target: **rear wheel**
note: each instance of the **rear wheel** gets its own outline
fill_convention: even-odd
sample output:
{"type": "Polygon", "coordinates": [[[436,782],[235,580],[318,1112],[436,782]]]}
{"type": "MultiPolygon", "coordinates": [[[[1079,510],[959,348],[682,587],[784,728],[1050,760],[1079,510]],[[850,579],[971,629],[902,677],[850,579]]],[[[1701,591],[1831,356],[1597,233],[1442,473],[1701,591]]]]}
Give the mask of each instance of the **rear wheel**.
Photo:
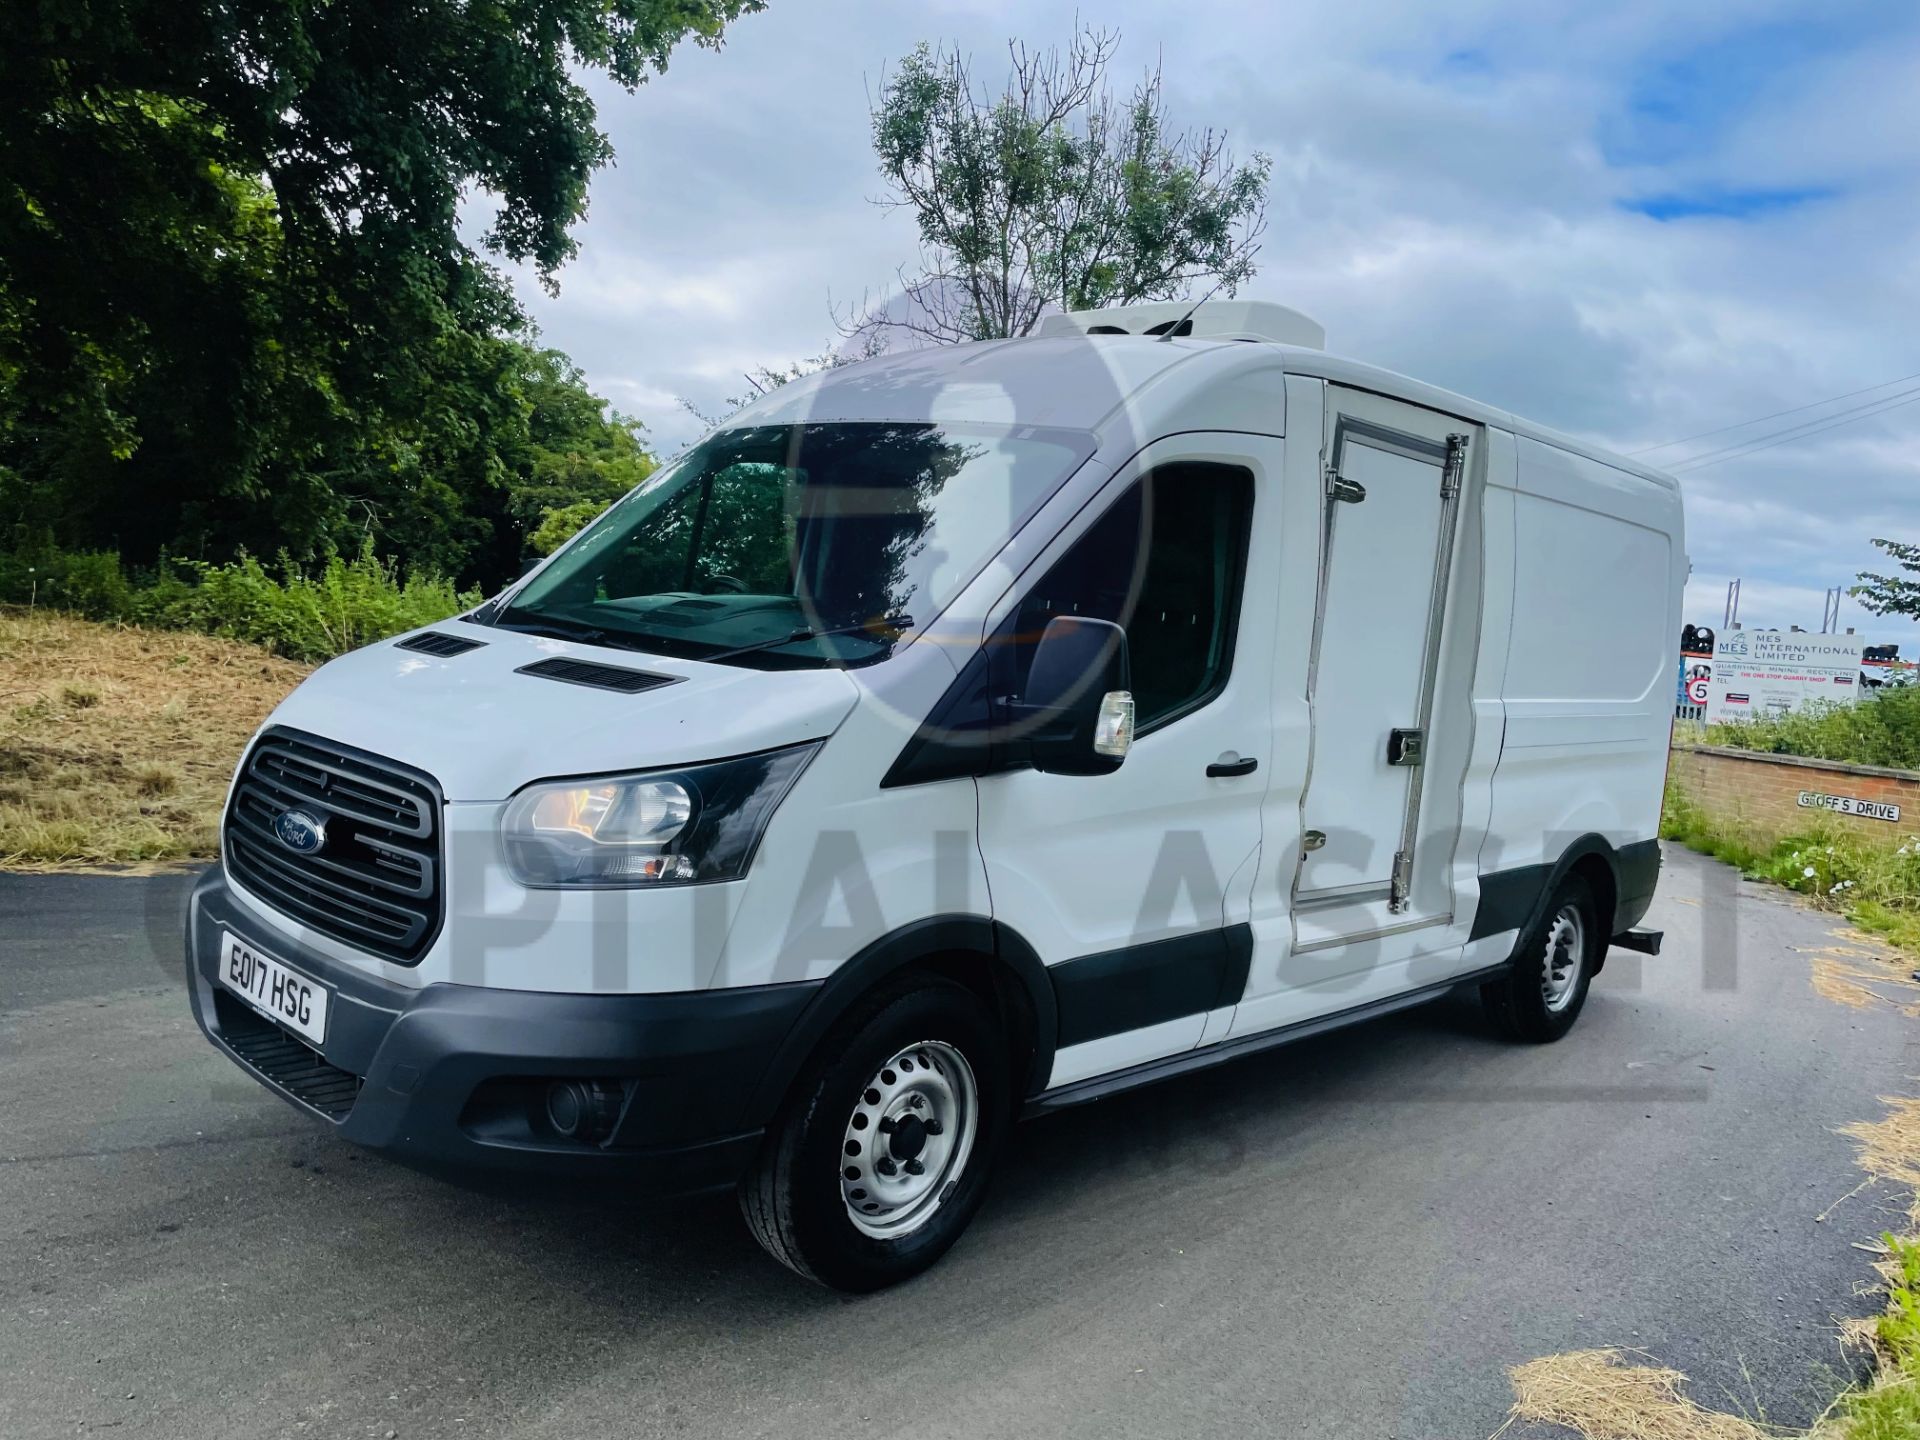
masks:
{"type": "Polygon", "coordinates": [[[1579,875],[1569,875],[1560,882],[1540,919],[1522,939],[1508,974],[1481,987],[1483,1004],[1496,1027],[1513,1037],[1534,1042],[1549,1042],[1561,1038],[1571,1028],[1582,1009],[1605,945],[1592,886],[1579,875]]]}
{"type": "Polygon", "coordinates": [[[810,1280],[848,1291],[868,1291],[906,1279],[933,1264],[954,1243],[982,1202],[991,1165],[1010,1117],[1005,1046],[991,1015],[975,994],[949,981],[915,976],[884,989],[856,1006],[826,1037],[773,1127],[740,1192],[743,1213],[756,1238],[776,1259],[810,1280]]]}

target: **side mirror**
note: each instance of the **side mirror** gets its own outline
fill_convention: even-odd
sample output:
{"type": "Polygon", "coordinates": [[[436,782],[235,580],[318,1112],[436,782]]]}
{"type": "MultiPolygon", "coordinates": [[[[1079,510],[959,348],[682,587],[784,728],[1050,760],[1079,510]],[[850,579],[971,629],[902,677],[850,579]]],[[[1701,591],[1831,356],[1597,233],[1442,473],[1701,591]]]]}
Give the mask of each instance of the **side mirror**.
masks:
{"type": "Polygon", "coordinates": [[[1131,690],[1128,642],[1124,629],[1111,621],[1058,615],[1049,622],[1034,653],[1018,718],[1028,730],[1028,755],[1035,769],[1049,774],[1094,775],[1109,773],[1122,765],[1133,738],[1134,706],[1131,690]]]}

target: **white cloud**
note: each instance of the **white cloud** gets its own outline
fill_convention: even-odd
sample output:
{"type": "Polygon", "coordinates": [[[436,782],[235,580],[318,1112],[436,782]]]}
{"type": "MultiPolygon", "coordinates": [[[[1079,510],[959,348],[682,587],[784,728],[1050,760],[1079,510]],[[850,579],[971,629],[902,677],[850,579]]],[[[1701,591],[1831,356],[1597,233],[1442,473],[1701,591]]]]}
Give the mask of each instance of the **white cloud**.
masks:
{"type": "MultiPolygon", "coordinates": [[[[1123,30],[1120,78],[1160,57],[1175,118],[1228,128],[1240,154],[1262,148],[1275,158],[1270,224],[1251,296],[1294,303],[1327,323],[1331,345],[1547,422],[1631,450],[1920,370],[1910,318],[1919,312],[1920,44],[1914,18],[1874,0],[1752,0],[1738,7],[1544,0],[1359,0],[1300,6],[1188,2],[1179,9],[1123,0],[1087,16],[1123,30]],[[1736,218],[1651,219],[1627,207],[1640,199],[1826,189],[1829,197],[1736,218]]],[[[620,160],[596,181],[580,256],[551,300],[522,275],[519,289],[547,335],[670,448],[698,428],[673,397],[713,408],[749,368],[817,353],[834,338],[827,304],[885,288],[917,245],[911,217],[867,203],[880,189],[867,141],[867,98],[886,65],[921,39],[959,41],[991,72],[1009,34],[1043,45],[1066,40],[1075,14],[1066,4],[781,2],[733,27],[722,53],[685,50],[632,98],[602,84],[596,91],[620,160]]],[[[1821,592],[1874,562],[1871,535],[1920,536],[1920,405],[1689,473],[1692,618],[1717,623],[1726,578],[1744,576],[1748,623],[1818,625],[1821,592]]],[[[1854,624],[1920,651],[1920,632],[1848,610],[1854,624]]],[[[1739,433],[1652,453],[1669,462],[1738,440],[1739,433]]]]}

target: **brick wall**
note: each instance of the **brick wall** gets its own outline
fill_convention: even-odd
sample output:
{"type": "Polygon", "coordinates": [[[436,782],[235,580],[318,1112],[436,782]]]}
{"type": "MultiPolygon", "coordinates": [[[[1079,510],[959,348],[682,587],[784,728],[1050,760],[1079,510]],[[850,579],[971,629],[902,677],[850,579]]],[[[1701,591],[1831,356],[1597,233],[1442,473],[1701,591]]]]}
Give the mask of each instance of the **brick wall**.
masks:
{"type": "Polygon", "coordinates": [[[1757,839],[1773,839],[1806,828],[1823,816],[1869,840],[1895,845],[1920,832],[1920,773],[1676,743],[1670,756],[1670,781],[1712,814],[1748,827],[1757,839]],[[1898,823],[1798,805],[1801,792],[1842,796],[1899,806],[1898,823]]]}

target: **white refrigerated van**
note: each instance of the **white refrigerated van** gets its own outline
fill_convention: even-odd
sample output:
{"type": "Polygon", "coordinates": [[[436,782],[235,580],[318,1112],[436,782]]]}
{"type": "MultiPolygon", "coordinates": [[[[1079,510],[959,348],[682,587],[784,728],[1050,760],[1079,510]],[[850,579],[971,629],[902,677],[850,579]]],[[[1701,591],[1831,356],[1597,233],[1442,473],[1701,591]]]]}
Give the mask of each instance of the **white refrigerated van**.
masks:
{"type": "Polygon", "coordinates": [[[197,886],[187,940],[193,1009],[211,1040],[271,1088],[357,1142],[433,1169],[524,1171],[686,1189],[737,1187],[747,1221],[777,1259],[830,1286],[871,1289],[932,1264],[974,1215],[1009,1123],[1477,985],[1495,1022],[1523,1040],[1556,1040],[1575,1021],[1610,944],[1655,945],[1637,926],[1652,899],[1685,565],[1679,489],[1667,476],[1421,383],[1324,353],[1318,326],[1282,306],[1136,307],[1050,319],[1035,337],[883,357],[808,378],[760,400],[644,483],[540,568],[473,613],[339,658],[307,679],[272,716],[241,760],[223,822],[223,863],[197,886]]]}

